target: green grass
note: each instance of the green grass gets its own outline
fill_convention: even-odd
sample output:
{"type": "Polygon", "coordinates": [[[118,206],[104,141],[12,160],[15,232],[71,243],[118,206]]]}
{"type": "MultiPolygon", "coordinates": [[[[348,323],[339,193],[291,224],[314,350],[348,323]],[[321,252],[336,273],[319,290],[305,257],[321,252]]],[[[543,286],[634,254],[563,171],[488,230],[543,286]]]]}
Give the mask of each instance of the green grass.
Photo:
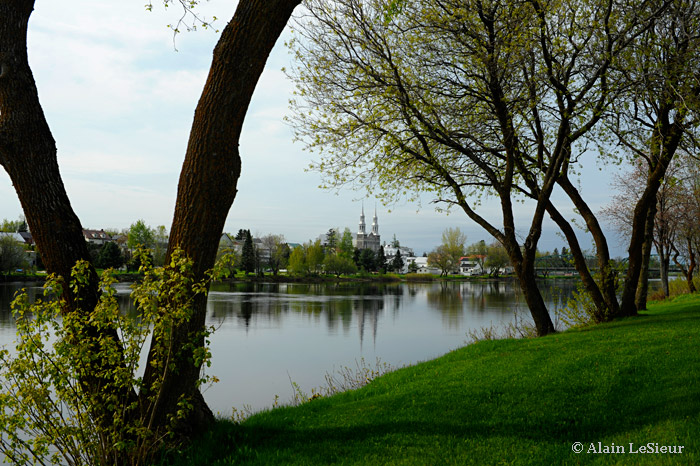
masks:
{"type": "Polygon", "coordinates": [[[281,464],[288,465],[349,464],[365,465],[514,464],[700,464],[700,295],[692,295],[651,306],[642,316],[530,340],[482,341],[433,360],[381,376],[362,389],[312,401],[295,408],[277,408],[254,416],[240,424],[222,421],[195,443],[198,447],[181,453],[176,464],[281,464]],[[637,448],[650,442],[684,447],[682,454],[593,454],[585,451],[597,444],[637,448]],[[576,454],[572,451],[573,442],[583,442],[584,452],[576,454]]]}

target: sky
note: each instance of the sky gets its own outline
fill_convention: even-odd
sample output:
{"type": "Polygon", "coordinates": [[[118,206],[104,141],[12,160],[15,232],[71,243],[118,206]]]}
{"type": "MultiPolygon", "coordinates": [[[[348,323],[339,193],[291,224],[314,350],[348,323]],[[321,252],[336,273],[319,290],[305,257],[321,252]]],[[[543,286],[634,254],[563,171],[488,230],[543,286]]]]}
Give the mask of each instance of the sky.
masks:
{"type": "MultiPolygon", "coordinates": [[[[147,12],[143,2],[98,2],[94,0],[74,0],[68,9],[63,1],[37,0],[29,26],[28,53],[44,111],[57,143],[59,164],[67,192],[84,228],[121,230],[141,219],[153,227],[161,225],[171,228],[178,178],[197,101],[203,87],[218,34],[211,29],[180,33],[176,38],[167,26],[177,21],[181,13],[173,6],[167,9],[155,1],[153,11],[147,12]]],[[[333,227],[357,232],[361,208],[365,209],[368,230],[376,207],[383,242],[396,238],[419,255],[439,246],[444,229],[458,227],[467,235],[467,244],[492,239],[461,212],[437,213],[428,196],[419,204],[404,202],[385,207],[365,192],[345,189],[338,192],[319,189],[321,175],[306,170],[315,155],[305,151],[302,143],[293,141],[293,131],[282,119],[288,114],[293,85],[282,71],[292,60],[283,42],[289,31],[285,31],[273,50],[256,89],[243,128],[240,145],[243,166],[237,195],[223,231],[234,233],[245,227],[255,235],[282,234],[288,242],[302,243],[316,238],[333,227]]],[[[583,170],[582,186],[584,197],[596,211],[609,202],[612,167],[599,167],[591,156],[583,170]]],[[[0,170],[0,218],[17,219],[22,211],[8,176],[0,170]]],[[[212,0],[200,4],[200,14],[209,19],[216,15],[215,25],[222,29],[233,14],[236,1],[212,0]]],[[[566,244],[553,223],[546,222],[539,250],[561,249],[566,244]]],[[[527,233],[529,209],[525,205],[516,212],[523,237],[527,233]]],[[[484,207],[483,215],[497,222],[498,205],[492,202],[484,207]]],[[[573,211],[561,193],[554,193],[558,205],[572,218],[573,211]]],[[[611,231],[612,256],[622,256],[625,250],[611,231]]],[[[582,245],[587,249],[591,243],[581,231],[582,245]]]]}

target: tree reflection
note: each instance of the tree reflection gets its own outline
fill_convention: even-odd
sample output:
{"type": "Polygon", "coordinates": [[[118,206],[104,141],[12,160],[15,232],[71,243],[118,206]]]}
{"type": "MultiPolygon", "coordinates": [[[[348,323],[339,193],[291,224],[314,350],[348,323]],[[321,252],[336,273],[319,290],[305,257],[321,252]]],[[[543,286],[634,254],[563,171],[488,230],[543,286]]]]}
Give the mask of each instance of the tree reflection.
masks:
{"type": "MultiPolygon", "coordinates": [[[[325,327],[330,334],[350,334],[356,326],[361,345],[368,339],[376,342],[381,320],[387,315],[398,320],[402,313],[417,306],[439,312],[446,328],[463,328],[476,315],[494,315],[506,318],[524,304],[519,288],[506,281],[444,281],[425,283],[264,283],[244,282],[213,285],[209,295],[208,322],[216,327],[226,324],[249,331],[253,327],[281,328],[289,317],[295,316],[325,327]]],[[[0,328],[15,328],[9,307],[16,291],[27,285],[32,299],[43,290],[34,284],[16,284],[0,284],[0,328]]],[[[542,283],[542,293],[549,307],[553,309],[562,305],[576,284],[572,280],[561,283],[542,283]]],[[[117,284],[117,296],[121,311],[136,316],[136,311],[129,297],[130,289],[127,284],[117,284]]]]}

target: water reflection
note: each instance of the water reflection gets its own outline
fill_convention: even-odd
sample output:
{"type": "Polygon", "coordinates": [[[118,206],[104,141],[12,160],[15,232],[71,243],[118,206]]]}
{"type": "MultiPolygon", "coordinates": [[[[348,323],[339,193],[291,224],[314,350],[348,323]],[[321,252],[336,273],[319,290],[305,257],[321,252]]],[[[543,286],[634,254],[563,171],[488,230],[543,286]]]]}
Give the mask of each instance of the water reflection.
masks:
{"type": "MultiPolygon", "coordinates": [[[[511,282],[467,282],[312,284],[282,283],[244,283],[218,284],[212,287],[208,302],[208,323],[217,328],[211,340],[213,358],[211,370],[221,381],[204,394],[215,412],[230,413],[230,407],[249,404],[255,409],[268,407],[277,395],[288,393],[290,377],[306,391],[322,384],[324,374],[335,367],[352,366],[362,357],[371,362],[378,358],[396,367],[435,357],[464,344],[468,331],[491,325],[498,326],[514,321],[514,309],[528,312],[517,286],[511,282]]],[[[0,284],[0,346],[11,342],[15,338],[14,323],[8,307],[14,295],[24,284],[0,284]]],[[[546,303],[552,309],[571,292],[574,282],[566,281],[561,283],[545,282],[542,288],[546,303]]],[[[122,312],[135,314],[128,284],[116,284],[117,296],[122,312]]],[[[41,295],[41,288],[28,283],[29,296],[41,295]]]]}
{"type": "MultiPolygon", "coordinates": [[[[444,323],[450,327],[461,326],[471,315],[488,313],[506,315],[527,308],[515,283],[498,281],[477,281],[471,282],[393,283],[308,284],[286,283],[233,283],[212,285],[208,303],[208,317],[211,324],[217,325],[234,318],[237,326],[248,330],[252,327],[276,328],[282,325],[287,315],[292,314],[303,317],[314,322],[323,322],[328,331],[347,334],[355,321],[363,334],[365,330],[376,327],[376,321],[385,315],[396,317],[401,310],[410,309],[423,297],[428,307],[441,315],[444,323]]],[[[42,294],[42,288],[34,283],[0,283],[0,328],[15,326],[9,309],[16,292],[26,288],[32,300],[42,294]]],[[[542,289],[545,300],[551,309],[561,306],[574,287],[574,283],[570,281],[545,283],[542,289]]],[[[134,314],[136,309],[129,298],[131,290],[130,285],[118,283],[115,287],[120,308],[124,313],[134,314]]]]}

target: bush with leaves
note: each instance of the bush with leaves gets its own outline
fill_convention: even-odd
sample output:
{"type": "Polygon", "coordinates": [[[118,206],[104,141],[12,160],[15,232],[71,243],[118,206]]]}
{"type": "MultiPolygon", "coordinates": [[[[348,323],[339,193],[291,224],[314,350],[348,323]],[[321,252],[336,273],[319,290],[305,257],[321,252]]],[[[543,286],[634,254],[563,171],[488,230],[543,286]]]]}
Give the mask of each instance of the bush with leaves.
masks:
{"type": "MultiPolygon", "coordinates": [[[[139,319],[120,313],[109,271],[103,274],[100,286],[104,291],[97,306],[90,314],[63,313],[62,292],[64,283],[59,277],[50,276],[45,285],[45,299],[30,303],[26,293],[19,293],[12,305],[17,327],[16,351],[0,350],[0,450],[13,464],[124,465],[147,464],[152,455],[172,437],[175,430],[155,433],[151,425],[154,408],[159,402],[161,382],[173,367],[170,362],[175,355],[163,352],[151,362],[158,370],[158,377],[147,387],[139,373],[140,356],[149,335],[158,340],[167,340],[173,327],[190,318],[193,297],[207,292],[207,281],[193,280],[192,263],[177,250],[166,268],[154,269],[146,259],[141,268],[145,280],[134,287],[133,296],[139,311],[139,319]]],[[[73,269],[70,285],[76,292],[88,282],[89,266],[87,262],[78,262],[73,269]]],[[[207,345],[195,354],[207,368],[211,356],[207,345]]],[[[182,408],[172,420],[172,426],[188,412],[189,400],[181,399],[182,408]]],[[[199,383],[215,382],[215,378],[202,376],[199,383]]],[[[207,342],[212,329],[206,328],[203,335],[207,342]]]]}

